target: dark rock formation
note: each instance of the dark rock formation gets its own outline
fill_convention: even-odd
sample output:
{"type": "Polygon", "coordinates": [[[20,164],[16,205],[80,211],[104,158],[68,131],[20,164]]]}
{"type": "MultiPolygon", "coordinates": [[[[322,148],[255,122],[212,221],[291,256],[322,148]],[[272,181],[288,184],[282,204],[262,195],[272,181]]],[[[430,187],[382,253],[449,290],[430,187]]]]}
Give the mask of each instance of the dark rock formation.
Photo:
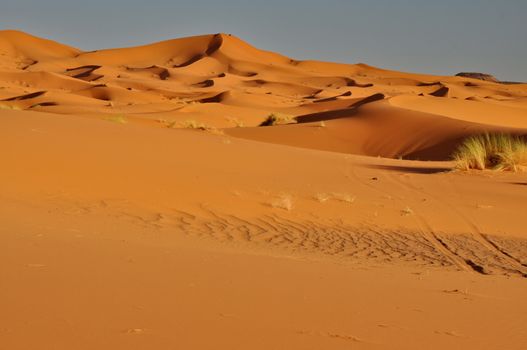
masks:
{"type": "Polygon", "coordinates": [[[461,72],[455,75],[457,76],[476,79],[477,79],[485,81],[489,81],[499,83],[500,81],[493,76],[489,74],[474,72],[461,72]]]}

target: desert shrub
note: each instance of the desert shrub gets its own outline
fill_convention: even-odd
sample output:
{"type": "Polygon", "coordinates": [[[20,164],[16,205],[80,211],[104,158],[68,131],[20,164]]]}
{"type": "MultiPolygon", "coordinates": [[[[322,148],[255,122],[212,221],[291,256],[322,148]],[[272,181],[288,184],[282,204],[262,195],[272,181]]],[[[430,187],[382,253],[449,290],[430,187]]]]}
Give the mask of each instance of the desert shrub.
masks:
{"type": "Polygon", "coordinates": [[[464,140],[455,152],[453,157],[456,162],[456,168],[465,170],[474,169],[482,170],[486,169],[516,171],[525,170],[527,167],[527,144],[526,140],[518,136],[506,134],[484,134],[482,135],[472,136],[464,140]]]}
{"type": "Polygon", "coordinates": [[[194,120],[186,120],[181,122],[174,121],[167,124],[168,129],[169,128],[177,128],[192,129],[209,132],[210,133],[218,135],[224,135],[224,134],[223,130],[219,129],[218,128],[201,123],[194,120]]]}
{"type": "Polygon", "coordinates": [[[262,126],[270,126],[284,124],[290,124],[298,122],[292,116],[273,113],[272,113],[259,125],[262,126]]]}
{"type": "Polygon", "coordinates": [[[186,120],[180,123],[180,124],[182,128],[205,130],[206,130],[207,127],[202,123],[200,123],[194,120],[186,120]]]}

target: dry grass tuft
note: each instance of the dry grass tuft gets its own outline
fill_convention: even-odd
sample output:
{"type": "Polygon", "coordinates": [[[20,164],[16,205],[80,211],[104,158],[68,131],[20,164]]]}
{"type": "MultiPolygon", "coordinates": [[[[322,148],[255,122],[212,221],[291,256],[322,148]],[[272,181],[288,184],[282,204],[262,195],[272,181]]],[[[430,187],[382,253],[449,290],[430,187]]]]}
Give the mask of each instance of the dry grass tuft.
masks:
{"type": "Polygon", "coordinates": [[[168,129],[169,128],[178,128],[193,129],[197,130],[204,131],[217,135],[224,135],[224,131],[215,127],[206,125],[202,123],[200,123],[194,120],[186,120],[181,122],[173,121],[167,124],[168,129]]]}
{"type": "Polygon", "coordinates": [[[262,126],[272,126],[276,125],[293,124],[297,123],[297,120],[293,117],[289,115],[288,115],[272,113],[259,125],[262,126]]]}
{"type": "Polygon", "coordinates": [[[331,196],[329,194],[325,193],[318,193],[314,195],[314,199],[322,203],[323,203],[331,199],[331,196]]]}
{"type": "Polygon", "coordinates": [[[459,147],[454,154],[453,158],[456,162],[456,168],[463,170],[475,169],[480,170],[491,169],[495,170],[516,171],[527,170],[527,142],[522,137],[506,134],[485,134],[467,138],[459,147]]]}
{"type": "Polygon", "coordinates": [[[244,127],[244,125],[243,121],[239,120],[238,118],[232,117],[226,117],[226,120],[229,122],[234,124],[236,128],[237,127],[244,127]]]}
{"type": "Polygon", "coordinates": [[[341,193],[337,193],[331,192],[333,193],[318,193],[314,195],[314,199],[322,203],[327,201],[330,200],[334,200],[348,203],[352,203],[355,201],[356,197],[348,194],[341,193]]]}
{"type": "Polygon", "coordinates": [[[6,104],[0,104],[0,110],[21,110],[21,108],[20,107],[16,105],[6,104]]]}
{"type": "Polygon", "coordinates": [[[276,208],[282,209],[290,211],[293,207],[293,203],[292,196],[288,194],[282,194],[277,198],[270,203],[271,207],[276,208]]]}
{"type": "Polygon", "coordinates": [[[112,116],[108,116],[110,117],[104,118],[108,121],[114,122],[116,123],[125,124],[128,122],[125,116],[123,115],[114,115],[112,116]]]}
{"type": "Polygon", "coordinates": [[[182,122],[179,123],[180,127],[184,128],[193,129],[206,130],[207,127],[202,123],[200,123],[194,120],[186,120],[182,122]]]}
{"type": "Polygon", "coordinates": [[[415,214],[414,213],[414,211],[409,207],[405,207],[405,208],[401,210],[401,215],[406,216],[415,214]]]}

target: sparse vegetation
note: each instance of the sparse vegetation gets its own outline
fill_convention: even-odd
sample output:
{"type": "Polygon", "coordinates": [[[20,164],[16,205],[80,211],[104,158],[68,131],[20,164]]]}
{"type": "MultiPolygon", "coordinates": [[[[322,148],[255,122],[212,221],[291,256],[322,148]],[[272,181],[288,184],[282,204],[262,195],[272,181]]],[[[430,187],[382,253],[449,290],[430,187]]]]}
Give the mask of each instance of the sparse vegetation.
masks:
{"type": "Polygon", "coordinates": [[[415,214],[414,213],[414,212],[411,208],[407,207],[405,207],[405,208],[401,210],[401,215],[406,216],[415,214]]]}
{"type": "Polygon", "coordinates": [[[106,120],[109,121],[122,124],[126,124],[128,122],[125,116],[123,115],[113,115],[108,117],[107,116],[106,120]]]}
{"type": "Polygon", "coordinates": [[[204,123],[200,123],[194,120],[186,120],[182,122],[180,122],[180,126],[183,128],[193,129],[206,130],[207,128],[204,123]]]}
{"type": "Polygon", "coordinates": [[[272,113],[259,125],[262,126],[270,126],[288,124],[292,124],[297,123],[296,119],[294,119],[294,117],[288,115],[272,113]]]}
{"type": "Polygon", "coordinates": [[[270,203],[271,207],[276,208],[278,208],[290,211],[293,207],[293,203],[292,196],[288,194],[282,194],[277,198],[270,203]]]}
{"type": "Polygon", "coordinates": [[[314,199],[322,203],[323,203],[331,199],[331,196],[329,194],[325,193],[318,193],[314,195],[314,199]]]}
{"type": "Polygon", "coordinates": [[[177,128],[178,124],[178,122],[176,121],[169,121],[171,122],[166,121],[164,122],[160,122],[162,123],[168,128],[177,128]]]}
{"type": "Polygon", "coordinates": [[[227,121],[234,124],[236,128],[237,127],[243,127],[244,125],[243,121],[239,120],[238,118],[232,117],[226,117],[227,121]]]}
{"type": "Polygon", "coordinates": [[[456,162],[456,168],[463,170],[475,169],[480,170],[490,169],[495,170],[518,171],[527,170],[527,141],[519,136],[504,134],[485,134],[467,138],[459,147],[454,154],[453,157],[456,162]]]}
{"type": "Polygon", "coordinates": [[[21,110],[21,108],[15,105],[1,104],[0,105],[0,110],[21,110]]]}
{"type": "Polygon", "coordinates": [[[206,125],[202,123],[198,122],[194,120],[186,120],[181,122],[173,121],[167,124],[168,129],[169,128],[177,128],[194,129],[202,131],[206,131],[213,134],[220,135],[224,135],[224,131],[215,127],[206,125]]]}
{"type": "Polygon", "coordinates": [[[342,193],[337,193],[331,192],[333,193],[318,193],[314,195],[314,199],[322,203],[327,201],[330,200],[334,200],[343,202],[352,203],[355,201],[356,197],[348,194],[342,193]]]}

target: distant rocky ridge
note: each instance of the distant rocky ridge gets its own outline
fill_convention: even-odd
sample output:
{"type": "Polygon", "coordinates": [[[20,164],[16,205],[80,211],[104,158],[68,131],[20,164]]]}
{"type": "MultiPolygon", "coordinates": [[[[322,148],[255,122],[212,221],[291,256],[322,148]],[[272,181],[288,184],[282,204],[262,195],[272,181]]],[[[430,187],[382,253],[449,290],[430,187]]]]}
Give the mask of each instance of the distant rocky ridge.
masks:
{"type": "Polygon", "coordinates": [[[468,78],[478,79],[481,80],[495,82],[501,82],[492,75],[484,73],[472,72],[461,72],[457,74],[456,75],[456,76],[468,78]]]}
{"type": "Polygon", "coordinates": [[[493,82],[497,83],[508,84],[519,84],[520,82],[501,81],[494,77],[493,75],[484,73],[474,72],[461,72],[456,74],[456,76],[468,78],[471,78],[480,80],[493,82]]]}

